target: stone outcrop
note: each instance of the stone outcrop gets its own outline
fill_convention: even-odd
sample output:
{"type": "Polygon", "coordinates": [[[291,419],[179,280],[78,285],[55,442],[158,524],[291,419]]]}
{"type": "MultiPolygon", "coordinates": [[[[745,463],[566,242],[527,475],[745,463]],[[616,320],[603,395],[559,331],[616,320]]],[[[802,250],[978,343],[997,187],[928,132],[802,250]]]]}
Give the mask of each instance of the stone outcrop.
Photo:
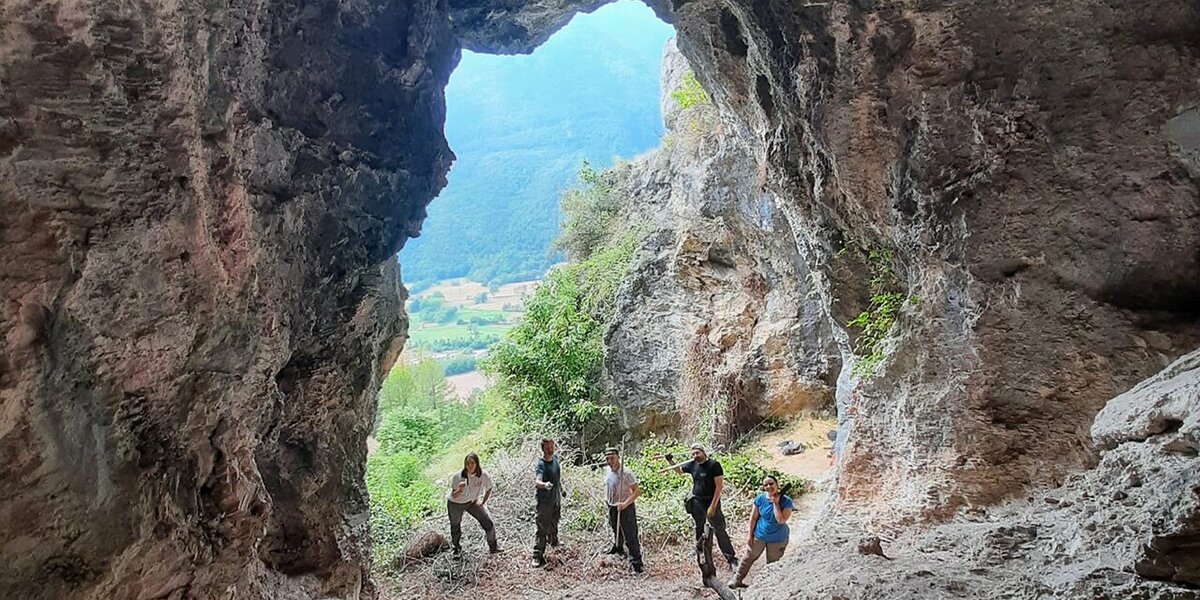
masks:
{"type": "Polygon", "coordinates": [[[661,148],[638,159],[622,170],[623,194],[630,206],[627,218],[640,240],[630,272],[619,293],[614,321],[606,336],[605,367],[602,387],[621,409],[622,426],[636,438],[650,433],[685,434],[727,442],[767,418],[787,418],[801,411],[832,407],[834,380],[839,369],[824,312],[815,296],[810,296],[809,272],[796,247],[791,229],[778,208],[779,199],[759,184],[750,144],[728,130],[710,101],[684,108],[670,95],[681,87],[690,68],[671,41],[664,52],[661,108],[668,131],[661,148]]]}
{"type": "Polygon", "coordinates": [[[856,534],[871,525],[853,518],[836,520],[793,550],[794,561],[766,569],[749,598],[906,597],[935,598],[1103,598],[1194,599],[1200,597],[1200,562],[1194,549],[1200,537],[1200,433],[1195,422],[1200,411],[1200,349],[1173,363],[1170,367],[1107,403],[1091,427],[1091,439],[1103,450],[1096,468],[1070,475],[1062,486],[993,507],[976,507],[932,528],[897,531],[884,546],[888,559],[856,555],[851,548],[856,534]],[[798,571],[807,574],[800,579],[784,575],[798,571]]]}
{"type": "Polygon", "coordinates": [[[1104,403],[1200,343],[1196,299],[1200,295],[1200,179],[1196,178],[1194,117],[1198,103],[1200,6],[1180,0],[1096,2],[821,2],[699,0],[670,4],[682,49],[717,102],[751,133],[768,188],[777,195],[836,327],[865,307],[862,288],[882,261],[907,301],[888,341],[888,357],[866,381],[845,380],[838,393],[844,425],[838,489],[840,506],[868,509],[883,521],[944,519],[960,508],[996,503],[1037,486],[1059,484],[1069,472],[1095,464],[1096,455],[1086,429],[1104,403]]]}
{"type": "Polygon", "coordinates": [[[428,200],[439,191],[452,156],[442,137],[444,86],[459,54],[447,21],[433,1],[382,3],[149,3],[4,0],[0,5],[0,295],[0,549],[0,598],[355,598],[369,591],[364,461],[379,380],[399,352],[406,328],[395,252],[418,229],[428,200]]]}

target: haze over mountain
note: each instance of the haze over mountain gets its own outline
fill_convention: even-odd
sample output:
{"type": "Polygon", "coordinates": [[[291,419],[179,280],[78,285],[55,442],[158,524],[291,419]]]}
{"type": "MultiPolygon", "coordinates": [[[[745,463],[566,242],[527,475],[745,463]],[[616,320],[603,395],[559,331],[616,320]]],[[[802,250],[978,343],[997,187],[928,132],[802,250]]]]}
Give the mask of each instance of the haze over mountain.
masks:
{"type": "Polygon", "coordinates": [[[641,2],[625,0],[578,17],[529,56],[486,56],[466,51],[447,88],[446,137],[458,158],[448,176],[448,185],[430,206],[421,237],[410,241],[399,255],[405,282],[415,289],[441,279],[464,276],[488,284],[537,278],[557,259],[548,249],[558,230],[558,201],[561,191],[572,184],[583,160],[598,168],[611,165],[615,156],[629,158],[657,146],[663,131],[659,108],[659,72],[663,46],[674,32],[641,2]]]}

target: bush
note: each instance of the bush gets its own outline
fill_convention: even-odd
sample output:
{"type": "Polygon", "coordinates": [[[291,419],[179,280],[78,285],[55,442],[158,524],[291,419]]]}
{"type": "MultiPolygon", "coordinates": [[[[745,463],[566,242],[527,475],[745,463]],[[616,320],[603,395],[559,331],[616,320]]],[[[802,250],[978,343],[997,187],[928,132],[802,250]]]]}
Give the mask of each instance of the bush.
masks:
{"type": "Polygon", "coordinates": [[[678,107],[685,110],[709,102],[708,96],[702,88],[693,71],[688,71],[684,76],[680,85],[669,94],[676,103],[678,107]]]}
{"type": "Polygon", "coordinates": [[[621,170],[615,169],[599,172],[593,170],[585,160],[578,174],[579,185],[565,192],[560,201],[561,224],[559,237],[554,241],[552,247],[565,252],[570,260],[576,262],[585,260],[608,243],[615,232],[620,229],[617,221],[628,201],[619,185],[621,170]]]}
{"type": "Polygon", "coordinates": [[[747,496],[755,496],[761,488],[762,479],[769,475],[773,476],[779,484],[781,491],[794,498],[801,496],[809,490],[810,482],[803,478],[785,474],[778,470],[760,465],[750,453],[740,452],[719,457],[725,474],[725,484],[727,489],[735,489],[747,496]]]}
{"type": "Polygon", "coordinates": [[[472,356],[459,356],[445,362],[444,367],[445,376],[450,376],[457,375],[474,371],[477,367],[478,359],[472,356]]]}
{"type": "Polygon", "coordinates": [[[528,300],[522,321],[507,332],[503,341],[494,347],[480,366],[494,377],[498,391],[522,418],[546,422],[556,428],[577,433],[581,446],[613,425],[614,407],[603,402],[596,387],[601,371],[604,353],[603,334],[614,316],[617,291],[632,261],[636,238],[634,232],[613,230],[604,236],[608,241],[601,248],[588,247],[586,260],[550,271],[528,300]]]}
{"type": "MultiPolygon", "coordinates": [[[[900,283],[891,269],[892,254],[887,250],[872,250],[867,254],[873,272],[870,281],[870,297],[869,308],[847,322],[847,326],[857,328],[859,333],[855,343],[855,353],[858,359],[852,370],[852,375],[860,378],[872,375],[876,367],[884,359],[884,342],[888,336],[906,299],[900,288],[900,283]]],[[[906,300],[915,304],[917,300],[916,296],[910,296],[906,300]]]]}

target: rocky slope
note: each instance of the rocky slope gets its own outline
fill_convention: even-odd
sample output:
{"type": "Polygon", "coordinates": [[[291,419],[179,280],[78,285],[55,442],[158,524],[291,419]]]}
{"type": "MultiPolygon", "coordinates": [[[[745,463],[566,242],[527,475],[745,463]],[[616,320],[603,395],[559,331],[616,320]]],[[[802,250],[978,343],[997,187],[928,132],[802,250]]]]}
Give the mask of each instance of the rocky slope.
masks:
{"type": "Polygon", "coordinates": [[[791,229],[778,208],[778,198],[758,185],[750,146],[738,136],[729,134],[712,102],[704,101],[685,108],[670,95],[681,90],[690,67],[671,41],[664,52],[661,107],[668,133],[660,149],[636,160],[622,172],[623,192],[630,207],[626,219],[641,240],[628,276],[619,293],[614,324],[606,334],[603,389],[621,408],[622,425],[636,438],[652,432],[693,435],[726,443],[767,417],[786,418],[800,411],[832,407],[834,380],[839,367],[821,306],[809,294],[808,270],[796,248],[791,229]]]}
{"type": "Polygon", "coordinates": [[[1195,351],[1124,394],[1108,402],[1091,427],[1091,439],[1103,450],[1097,467],[1068,477],[1065,485],[993,507],[975,507],[933,527],[884,532],[883,557],[855,551],[869,525],[847,514],[832,520],[792,551],[794,559],[764,570],[747,597],[768,599],[785,598],[1115,598],[1177,600],[1200,598],[1200,561],[1194,549],[1200,537],[1200,424],[1200,351],[1195,351]]]}

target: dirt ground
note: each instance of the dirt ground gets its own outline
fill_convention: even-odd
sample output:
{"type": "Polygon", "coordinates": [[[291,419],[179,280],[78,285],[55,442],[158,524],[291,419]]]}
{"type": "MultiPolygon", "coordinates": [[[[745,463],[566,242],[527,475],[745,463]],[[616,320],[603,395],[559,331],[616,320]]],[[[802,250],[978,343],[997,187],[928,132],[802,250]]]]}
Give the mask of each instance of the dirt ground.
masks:
{"type": "MultiPolygon", "coordinates": [[[[709,599],[718,597],[702,585],[687,530],[682,540],[656,539],[642,535],[645,573],[635,575],[625,559],[602,554],[612,543],[611,534],[602,521],[587,529],[569,525],[599,502],[603,494],[597,471],[564,471],[564,484],[574,490],[564,507],[560,536],[564,544],[547,552],[548,566],[537,569],[530,564],[534,528],[531,499],[522,486],[532,459],[510,457],[486,467],[499,487],[489,506],[503,552],[489,555],[479,525],[468,516],[463,519],[463,558],[457,560],[447,551],[432,558],[398,564],[390,572],[375,575],[383,600],[470,598],[480,600],[544,599],[612,600],[709,599]]],[[[833,426],[830,421],[802,419],[750,442],[765,451],[770,465],[791,474],[817,480],[827,472],[828,464],[826,432],[833,426]],[[784,440],[802,441],[810,447],[801,455],[781,456],[777,444],[784,440]]],[[[793,538],[816,515],[819,493],[799,497],[792,522],[793,538]]],[[[729,518],[730,534],[740,555],[747,528],[743,518],[729,518]]],[[[436,531],[448,536],[446,515],[434,515],[418,531],[436,531]]],[[[723,580],[733,576],[718,556],[719,575],[723,580]]],[[[757,563],[749,576],[751,584],[762,565],[757,563]]],[[[532,446],[524,455],[535,456],[532,446]]]]}

